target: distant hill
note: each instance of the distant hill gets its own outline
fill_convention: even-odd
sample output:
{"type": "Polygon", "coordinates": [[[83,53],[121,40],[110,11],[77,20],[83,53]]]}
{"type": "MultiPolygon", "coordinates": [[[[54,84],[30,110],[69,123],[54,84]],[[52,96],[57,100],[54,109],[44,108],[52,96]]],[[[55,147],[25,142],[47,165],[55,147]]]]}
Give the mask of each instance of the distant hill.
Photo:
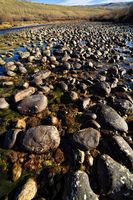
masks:
{"type": "Polygon", "coordinates": [[[123,8],[128,7],[133,5],[133,2],[118,2],[116,3],[109,3],[97,5],[95,5],[95,7],[99,7],[112,8],[123,8]]]}
{"type": "Polygon", "coordinates": [[[133,5],[133,2],[119,2],[115,3],[110,3],[98,4],[90,6],[92,7],[99,7],[111,9],[118,8],[123,8],[128,7],[133,5]]]}
{"type": "Polygon", "coordinates": [[[26,0],[0,0],[0,22],[1,24],[7,22],[13,23],[16,22],[20,22],[20,21],[25,23],[28,22],[41,22],[41,23],[45,21],[65,20],[71,20],[88,19],[97,13],[97,14],[108,13],[109,9],[100,8],[84,7],[80,7],[76,6],[72,7],[68,6],[50,5],[38,3],[34,3],[30,1],[26,0]]]}

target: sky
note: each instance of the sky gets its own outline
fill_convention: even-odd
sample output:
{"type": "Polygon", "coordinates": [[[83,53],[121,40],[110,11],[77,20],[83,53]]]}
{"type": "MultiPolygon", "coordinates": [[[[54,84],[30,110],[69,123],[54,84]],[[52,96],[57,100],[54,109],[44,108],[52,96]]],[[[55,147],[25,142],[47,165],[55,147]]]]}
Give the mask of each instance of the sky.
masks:
{"type": "Polygon", "coordinates": [[[113,3],[120,2],[133,2],[133,0],[33,0],[31,1],[42,3],[48,4],[52,4],[67,5],[71,6],[76,5],[91,5],[105,3],[115,2],[113,3]]]}

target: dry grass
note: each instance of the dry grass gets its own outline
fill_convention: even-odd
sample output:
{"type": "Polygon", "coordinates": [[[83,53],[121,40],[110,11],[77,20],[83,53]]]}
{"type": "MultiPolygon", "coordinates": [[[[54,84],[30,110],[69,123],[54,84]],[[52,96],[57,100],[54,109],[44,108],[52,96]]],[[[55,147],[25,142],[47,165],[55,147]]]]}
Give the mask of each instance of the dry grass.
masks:
{"type": "Polygon", "coordinates": [[[14,24],[14,22],[18,22],[23,21],[23,22],[32,21],[36,22],[39,21],[47,21],[62,20],[81,19],[88,19],[95,15],[95,14],[100,15],[109,13],[110,11],[103,8],[102,10],[102,8],[76,7],[71,7],[52,5],[47,5],[36,3],[21,2],[16,0],[0,0],[0,23],[10,22],[10,24],[14,24]]]}
{"type": "Polygon", "coordinates": [[[111,12],[104,14],[104,13],[97,16],[93,16],[91,19],[93,21],[105,21],[119,23],[133,23],[133,6],[131,6],[129,7],[117,9],[113,9],[111,12]]]}

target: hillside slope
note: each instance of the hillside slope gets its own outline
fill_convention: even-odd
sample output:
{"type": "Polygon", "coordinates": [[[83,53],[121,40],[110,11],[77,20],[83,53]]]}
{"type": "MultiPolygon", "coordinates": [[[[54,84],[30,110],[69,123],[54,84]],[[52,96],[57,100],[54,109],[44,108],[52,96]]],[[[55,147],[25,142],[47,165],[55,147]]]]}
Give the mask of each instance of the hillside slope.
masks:
{"type": "Polygon", "coordinates": [[[46,20],[48,21],[60,19],[60,20],[71,19],[79,19],[88,18],[96,14],[100,14],[109,12],[109,10],[103,8],[99,8],[79,7],[71,7],[52,5],[46,5],[37,3],[25,2],[14,0],[0,0],[0,23],[5,22],[24,21],[41,21],[46,20]]]}

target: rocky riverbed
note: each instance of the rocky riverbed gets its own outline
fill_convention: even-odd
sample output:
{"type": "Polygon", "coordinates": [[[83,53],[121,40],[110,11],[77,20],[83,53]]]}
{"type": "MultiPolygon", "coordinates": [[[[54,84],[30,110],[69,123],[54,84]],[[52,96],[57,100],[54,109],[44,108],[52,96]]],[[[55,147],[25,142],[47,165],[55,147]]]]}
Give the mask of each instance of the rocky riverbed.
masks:
{"type": "Polygon", "coordinates": [[[1,36],[0,63],[0,199],[32,200],[115,200],[133,200],[133,41],[133,29],[132,25],[92,23],[80,23],[74,24],[52,25],[1,36]]]}

